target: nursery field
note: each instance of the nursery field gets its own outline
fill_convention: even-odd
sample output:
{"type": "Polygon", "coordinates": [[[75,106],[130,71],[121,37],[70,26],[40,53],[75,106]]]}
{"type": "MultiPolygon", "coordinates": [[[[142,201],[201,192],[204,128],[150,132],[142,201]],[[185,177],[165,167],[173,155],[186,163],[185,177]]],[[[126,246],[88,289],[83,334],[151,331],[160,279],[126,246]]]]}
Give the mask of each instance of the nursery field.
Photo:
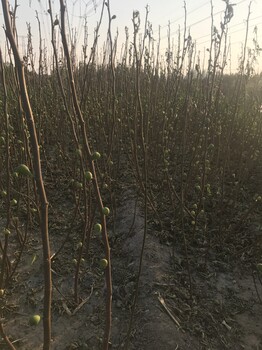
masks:
{"type": "Polygon", "coordinates": [[[59,19],[53,15],[52,2],[48,0],[53,52],[48,53],[43,45],[40,20],[39,27],[40,46],[36,57],[29,25],[27,56],[21,57],[16,40],[15,16],[20,7],[15,7],[11,16],[7,2],[2,0],[8,55],[0,56],[0,349],[45,349],[70,350],[74,349],[183,350],[262,349],[262,75],[253,75],[253,65],[261,49],[254,39],[256,49],[249,49],[244,41],[237,75],[223,74],[227,63],[227,31],[232,15],[229,2],[225,0],[225,13],[219,30],[214,28],[206,54],[208,63],[206,68],[202,65],[190,34],[183,32],[178,34],[176,50],[169,46],[164,56],[157,50],[157,41],[153,39],[146,9],[146,21],[142,24],[139,12],[133,12],[133,29],[128,33],[119,58],[116,54],[117,39],[111,31],[110,2],[103,2],[101,17],[107,12],[109,19],[107,42],[103,47],[102,61],[99,47],[100,21],[92,43],[83,45],[84,60],[76,59],[72,43],[68,39],[65,22],[66,6],[61,0],[59,19]]]}

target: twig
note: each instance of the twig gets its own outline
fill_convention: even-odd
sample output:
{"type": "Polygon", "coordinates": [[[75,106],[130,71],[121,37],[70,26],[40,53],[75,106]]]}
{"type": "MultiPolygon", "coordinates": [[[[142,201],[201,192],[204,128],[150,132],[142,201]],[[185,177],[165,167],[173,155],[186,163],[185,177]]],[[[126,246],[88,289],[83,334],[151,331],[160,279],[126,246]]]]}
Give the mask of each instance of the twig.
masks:
{"type": "Polygon", "coordinates": [[[7,335],[5,334],[2,323],[2,320],[0,320],[0,332],[1,336],[5,342],[8,348],[12,350],[16,350],[16,349],[13,345],[11,341],[9,339],[7,335]]]}
{"type": "Polygon", "coordinates": [[[262,300],[259,294],[255,278],[255,272],[253,271],[252,275],[254,284],[258,299],[260,303],[261,304],[262,304],[262,300]]]}
{"type": "Polygon", "coordinates": [[[64,301],[62,304],[62,305],[64,309],[66,312],[70,317],[75,315],[84,305],[85,304],[88,302],[92,295],[93,291],[93,286],[91,287],[91,291],[88,297],[83,300],[73,311],[72,313],[64,301]]]}
{"type": "Polygon", "coordinates": [[[163,298],[160,294],[159,292],[158,295],[158,299],[161,304],[174,323],[180,328],[181,328],[180,321],[172,314],[170,310],[167,306],[163,298]]]}

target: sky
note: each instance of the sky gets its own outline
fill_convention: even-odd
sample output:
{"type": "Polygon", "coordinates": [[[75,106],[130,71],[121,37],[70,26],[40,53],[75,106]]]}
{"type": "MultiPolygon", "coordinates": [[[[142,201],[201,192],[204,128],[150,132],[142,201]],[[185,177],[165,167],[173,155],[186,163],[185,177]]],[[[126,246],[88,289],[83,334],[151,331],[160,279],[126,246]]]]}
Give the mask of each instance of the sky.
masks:
{"type": "MultiPolygon", "coordinates": [[[[148,4],[149,11],[148,20],[152,25],[154,38],[158,39],[160,29],[161,51],[164,56],[167,45],[168,22],[170,25],[171,36],[176,47],[179,26],[184,30],[184,0],[109,0],[111,15],[117,16],[112,22],[112,36],[115,37],[118,30],[118,49],[120,50],[125,37],[125,27],[129,28],[130,38],[133,32],[132,23],[132,14],[134,10],[140,11],[142,27],[145,17],[145,9],[148,4]]],[[[17,29],[21,53],[24,54],[27,41],[27,27],[26,23],[30,23],[33,36],[33,45],[38,49],[39,43],[36,15],[37,10],[41,22],[42,32],[47,48],[51,50],[50,39],[50,26],[48,12],[48,0],[17,0],[19,5],[17,12],[17,29]]],[[[210,44],[211,0],[186,0],[187,24],[187,29],[196,45],[201,60],[210,44]]],[[[90,35],[90,46],[93,32],[99,18],[102,4],[102,0],[67,0],[69,28],[75,28],[77,35],[77,49],[79,53],[83,44],[83,29],[84,19],[87,18],[88,31],[90,35]]],[[[231,47],[226,73],[236,73],[242,46],[244,42],[249,4],[251,0],[232,0],[234,15],[229,25],[228,39],[231,47]]],[[[248,48],[253,48],[254,29],[257,28],[257,34],[258,44],[262,47],[262,0],[252,0],[251,5],[251,11],[249,25],[248,48]]],[[[213,0],[214,25],[219,29],[224,16],[225,2],[221,0],[213,0]]],[[[108,16],[105,12],[100,32],[100,46],[102,47],[108,29],[108,16]]],[[[5,40],[4,36],[2,8],[0,6],[0,21],[1,25],[0,42],[1,47],[5,46],[5,40]]],[[[257,62],[254,67],[256,72],[262,72],[262,53],[257,58],[257,62]]],[[[52,0],[53,13],[59,15],[59,0],[52,0]]],[[[9,1],[12,6],[14,1],[9,1]]]]}

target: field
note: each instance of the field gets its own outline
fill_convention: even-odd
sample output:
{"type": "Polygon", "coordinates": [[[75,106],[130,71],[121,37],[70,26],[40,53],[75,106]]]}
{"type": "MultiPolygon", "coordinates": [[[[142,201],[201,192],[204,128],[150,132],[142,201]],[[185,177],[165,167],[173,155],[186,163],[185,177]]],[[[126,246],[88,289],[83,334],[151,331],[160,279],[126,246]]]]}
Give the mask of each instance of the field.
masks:
{"type": "MultiPolygon", "coordinates": [[[[151,35],[149,22],[141,23],[139,12],[133,12],[133,32],[128,34],[120,57],[116,56],[117,38],[112,38],[109,19],[108,41],[104,46],[102,63],[98,48],[99,22],[91,48],[83,45],[84,59],[78,61],[68,41],[65,25],[65,6],[62,0],[60,20],[54,18],[50,1],[48,10],[52,31],[51,68],[44,47],[39,47],[38,64],[34,66],[34,51],[29,27],[27,56],[21,58],[16,45],[13,16],[9,15],[6,1],[2,1],[8,47],[7,61],[0,54],[0,273],[0,349],[94,349],[183,350],[262,349],[262,109],[262,75],[253,75],[253,66],[260,51],[258,44],[251,50],[244,41],[237,75],[223,74],[227,63],[227,27],[230,23],[229,5],[226,1],[224,20],[219,30],[214,30],[207,53],[208,67],[202,66],[190,34],[179,33],[176,51],[170,46],[162,57],[151,35]],[[57,43],[57,35],[61,36],[60,47],[57,43]]],[[[110,14],[109,4],[103,2],[103,9],[110,14]]]]}

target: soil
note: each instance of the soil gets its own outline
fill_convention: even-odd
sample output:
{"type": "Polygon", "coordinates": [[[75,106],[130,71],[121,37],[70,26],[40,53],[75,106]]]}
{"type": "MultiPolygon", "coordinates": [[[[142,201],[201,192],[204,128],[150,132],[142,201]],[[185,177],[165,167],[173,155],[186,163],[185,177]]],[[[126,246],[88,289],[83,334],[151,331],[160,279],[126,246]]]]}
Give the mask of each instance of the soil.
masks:
{"type": "MultiPolygon", "coordinates": [[[[183,244],[179,240],[174,244],[160,242],[159,235],[153,224],[150,224],[146,238],[141,276],[139,282],[139,292],[129,339],[129,350],[188,350],[199,349],[207,350],[238,349],[257,350],[262,349],[262,304],[258,297],[262,298],[262,286],[255,271],[254,262],[261,257],[262,248],[261,243],[251,239],[251,246],[242,250],[230,250],[230,242],[225,250],[216,246],[207,248],[201,241],[195,241],[193,245],[188,244],[188,254],[191,282],[190,282],[183,244]]],[[[99,260],[103,253],[103,244],[99,237],[93,235],[89,254],[84,255],[85,259],[81,265],[80,284],[80,304],[74,304],[73,299],[74,272],[75,268],[73,260],[77,255],[77,238],[81,233],[81,227],[69,225],[71,218],[68,214],[69,199],[64,195],[58,196],[57,191],[49,187],[50,209],[50,238],[57,245],[52,247],[52,251],[56,252],[68,230],[72,232],[62,252],[53,263],[53,314],[52,349],[58,350],[81,349],[101,349],[104,324],[104,299],[105,295],[104,274],[99,267],[99,260]]],[[[123,186],[120,191],[120,200],[117,205],[114,224],[109,222],[109,232],[112,254],[113,300],[111,349],[125,349],[130,318],[134,297],[144,231],[144,220],[141,203],[136,201],[135,191],[133,187],[123,186]]],[[[43,336],[42,321],[36,326],[30,326],[28,321],[31,314],[43,314],[43,274],[41,250],[41,242],[36,228],[30,232],[30,240],[12,285],[6,291],[1,305],[2,313],[5,317],[4,326],[5,331],[17,349],[41,349],[43,336]]],[[[250,237],[261,236],[260,213],[256,212],[257,225],[251,224],[247,229],[250,237]]],[[[0,348],[6,349],[2,341],[0,348]]]]}

